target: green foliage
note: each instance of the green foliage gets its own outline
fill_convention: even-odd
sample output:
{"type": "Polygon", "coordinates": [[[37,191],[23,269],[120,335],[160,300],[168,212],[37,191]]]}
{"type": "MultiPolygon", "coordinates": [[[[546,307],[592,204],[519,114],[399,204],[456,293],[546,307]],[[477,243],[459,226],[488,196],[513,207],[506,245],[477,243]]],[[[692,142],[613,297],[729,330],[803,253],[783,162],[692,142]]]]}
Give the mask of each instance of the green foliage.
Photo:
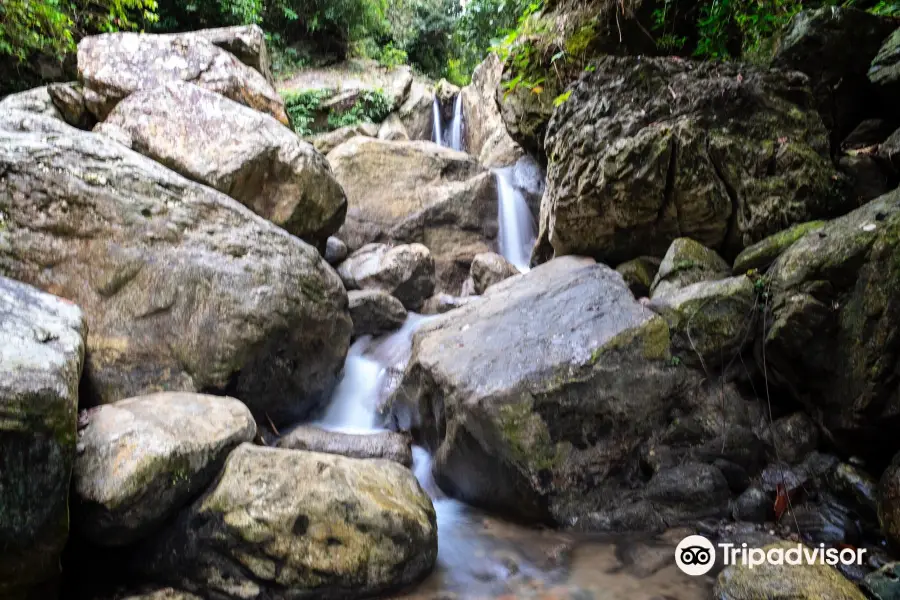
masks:
{"type": "Polygon", "coordinates": [[[367,122],[377,123],[384,120],[390,112],[391,106],[390,101],[381,90],[366,90],[361,93],[352,107],[344,111],[328,111],[326,115],[322,107],[323,102],[330,94],[325,90],[311,90],[303,92],[288,92],[283,94],[286,109],[295,132],[301,137],[367,122]]]}
{"type": "Polygon", "coordinates": [[[873,14],[894,17],[900,17],[900,2],[889,2],[881,0],[874,6],[870,10],[873,14]]]}
{"type": "Polygon", "coordinates": [[[390,112],[391,108],[390,102],[381,90],[365,90],[359,97],[352,107],[344,112],[331,112],[328,116],[328,125],[331,130],[367,122],[378,123],[384,120],[390,112]]]}
{"type": "Polygon", "coordinates": [[[302,92],[291,92],[283,94],[283,98],[285,103],[285,109],[290,119],[293,128],[296,133],[301,136],[311,135],[314,131],[314,124],[316,117],[316,112],[320,105],[323,99],[327,96],[327,92],[323,90],[313,90],[302,92]]]}

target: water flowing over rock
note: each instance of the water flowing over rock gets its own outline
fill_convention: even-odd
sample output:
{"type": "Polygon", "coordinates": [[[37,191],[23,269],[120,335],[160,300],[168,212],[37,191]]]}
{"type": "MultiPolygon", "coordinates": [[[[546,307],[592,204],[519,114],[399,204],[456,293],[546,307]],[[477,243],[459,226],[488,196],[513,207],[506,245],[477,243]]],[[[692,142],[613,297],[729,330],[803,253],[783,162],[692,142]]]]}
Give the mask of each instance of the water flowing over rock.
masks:
{"type": "Polygon", "coordinates": [[[73,478],[74,525],[86,539],[103,546],[128,545],[152,533],[171,516],[207,487],[219,472],[228,454],[241,443],[251,441],[256,434],[256,425],[250,412],[244,404],[232,398],[186,393],[161,393],[121,401],[89,410],[79,418],[78,454],[73,478]]]}
{"type": "Polygon", "coordinates": [[[235,56],[196,34],[173,34],[157,35],[123,32],[86,37],[78,44],[78,62],[79,80],[83,83],[85,102],[89,109],[101,122],[117,103],[135,91],[152,89],[170,81],[177,80],[190,82],[254,109],[269,114],[285,125],[289,124],[282,99],[261,73],[239,61],[235,56]]]}
{"type": "Polygon", "coordinates": [[[113,128],[126,135],[132,149],[153,159],[189,178],[224,192],[268,220],[314,245],[323,246],[329,235],[335,233],[343,222],[347,207],[346,198],[324,157],[273,118],[190,83],[176,81],[153,89],[137,91],[119,103],[97,129],[100,133],[113,128]]]}
{"type": "MultiPolygon", "coordinates": [[[[544,264],[523,275],[492,286],[482,298],[424,324],[414,337],[412,358],[391,403],[397,426],[412,430],[417,439],[435,451],[434,474],[442,489],[467,502],[524,518],[589,529],[652,529],[700,515],[715,515],[727,510],[727,502],[715,503],[698,490],[720,489],[721,475],[707,463],[682,482],[679,493],[652,495],[639,474],[638,457],[643,450],[653,455],[657,481],[679,479],[667,471],[685,462],[687,449],[674,449],[679,433],[666,433],[673,411],[705,410],[709,417],[689,417],[690,423],[735,422],[730,418],[711,417],[722,403],[717,399],[708,404],[703,393],[684,393],[698,382],[688,369],[672,367],[666,322],[637,303],[617,272],[587,259],[567,257],[544,264]]],[[[719,434],[705,430],[695,441],[699,445],[719,434]]]]}
{"type": "Polygon", "coordinates": [[[0,430],[0,597],[14,599],[40,596],[39,586],[58,577],[60,555],[68,537],[68,493],[74,458],[78,391],[84,355],[86,327],[81,310],[71,303],[4,277],[0,277],[0,430]]]}
{"type": "Polygon", "coordinates": [[[726,278],[732,274],[729,266],[718,254],[689,238],[678,238],[671,244],[660,265],[651,287],[651,294],[654,299],[666,297],[686,287],[699,282],[726,278]]]}
{"type": "Polygon", "coordinates": [[[354,251],[371,242],[420,243],[428,247],[435,259],[439,290],[455,294],[467,276],[472,259],[476,254],[493,250],[497,232],[497,204],[496,185],[492,174],[482,169],[472,157],[426,142],[389,142],[358,137],[338,147],[327,155],[335,176],[347,194],[348,208],[346,220],[338,235],[354,251]]]}
{"type": "Polygon", "coordinates": [[[900,318],[900,192],[894,191],[806,235],[787,249],[769,270],[770,299],[764,337],[757,349],[758,360],[764,359],[770,379],[802,403],[833,439],[865,454],[878,454],[880,443],[895,448],[892,424],[900,418],[896,404],[898,345],[900,318]]]}
{"type": "Polygon", "coordinates": [[[244,444],[231,454],[216,485],[181,514],[175,524],[148,547],[135,566],[186,590],[224,598],[244,599],[289,598],[364,598],[415,583],[433,568],[437,552],[437,534],[433,504],[408,469],[392,461],[351,459],[329,454],[258,447],[244,444]]]}
{"type": "Polygon", "coordinates": [[[409,438],[402,434],[385,431],[367,434],[352,434],[329,431],[315,427],[299,426],[278,440],[277,447],[282,448],[340,455],[351,458],[364,459],[387,459],[408,467],[412,466],[412,454],[409,438]]]}
{"type": "Polygon", "coordinates": [[[480,163],[488,168],[511,166],[523,155],[523,150],[513,140],[507,131],[497,104],[496,94],[500,86],[503,64],[497,55],[492,53],[474,71],[471,84],[462,89],[461,94],[466,121],[465,136],[465,146],[470,154],[477,157],[480,163]]]}
{"type": "Polygon", "coordinates": [[[103,404],[156,391],[219,391],[240,397],[260,419],[269,416],[276,422],[300,418],[316,407],[330,390],[346,354],[352,327],[346,307],[346,292],[334,271],[323,261],[316,250],[259,217],[225,195],[181,177],[149,159],[94,134],[76,130],[56,120],[20,113],[0,113],[0,207],[6,225],[0,232],[0,269],[11,276],[79,303],[89,327],[83,405],[103,404]]]}
{"type": "Polygon", "coordinates": [[[827,128],[832,132],[831,141],[834,149],[872,109],[873,88],[865,76],[882,42],[897,26],[892,19],[876,16],[855,8],[826,6],[803,11],[794,17],[784,34],[773,61],[777,67],[804,72],[810,76],[815,102],[827,128]]]}
{"type": "Polygon", "coordinates": [[[435,287],[435,263],[427,247],[421,244],[402,245],[393,247],[385,244],[368,244],[353,254],[338,267],[338,273],[348,290],[379,290],[387,292],[399,300],[407,309],[416,310],[433,294],[435,287]]]}
{"type": "Polygon", "coordinates": [[[354,327],[354,336],[377,335],[397,329],[402,326],[407,317],[407,312],[402,302],[386,291],[374,289],[366,290],[352,290],[348,292],[349,308],[354,327]]]}
{"type": "Polygon", "coordinates": [[[660,255],[676,237],[689,237],[709,247],[736,254],[744,247],[797,222],[847,212],[846,202],[830,193],[834,172],[829,162],[826,132],[812,107],[805,76],[724,63],[695,63],[667,58],[605,57],[571,89],[571,97],[556,110],[547,132],[548,188],[541,208],[541,239],[546,239],[557,255],[584,254],[615,264],[643,254],[660,255]]]}

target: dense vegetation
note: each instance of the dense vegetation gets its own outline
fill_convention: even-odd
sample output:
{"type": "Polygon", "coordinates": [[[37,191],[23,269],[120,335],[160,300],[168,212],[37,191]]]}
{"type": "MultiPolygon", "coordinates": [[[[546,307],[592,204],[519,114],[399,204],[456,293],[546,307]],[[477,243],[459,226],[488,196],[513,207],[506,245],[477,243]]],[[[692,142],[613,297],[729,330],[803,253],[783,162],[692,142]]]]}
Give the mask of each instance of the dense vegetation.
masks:
{"type": "Polygon", "coordinates": [[[540,76],[585,68],[582,60],[603,27],[602,21],[640,4],[643,11],[649,5],[647,29],[652,32],[658,51],[710,59],[764,53],[779,31],[802,8],[826,4],[850,5],[887,15],[900,15],[900,3],[881,0],[648,0],[569,0],[574,7],[587,7],[595,15],[559,40],[544,36],[550,43],[535,43],[547,29],[560,29],[543,16],[565,0],[470,0],[464,5],[458,0],[190,0],[4,0],[0,5],[0,45],[2,92],[29,85],[46,74],[46,63],[69,61],[77,40],[87,34],[120,30],[181,31],[206,27],[257,23],[270,35],[276,71],[292,69],[319,60],[332,60],[354,55],[372,58],[387,66],[408,63],[431,77],[446,77],[455,83],[465,84],[472,70],[492,47],[507,55],[513,50],[520,67],[520,84],[541,87],[540,76]],[[529,76],[529,66],[534,63],[542,66],[529,76]]]}

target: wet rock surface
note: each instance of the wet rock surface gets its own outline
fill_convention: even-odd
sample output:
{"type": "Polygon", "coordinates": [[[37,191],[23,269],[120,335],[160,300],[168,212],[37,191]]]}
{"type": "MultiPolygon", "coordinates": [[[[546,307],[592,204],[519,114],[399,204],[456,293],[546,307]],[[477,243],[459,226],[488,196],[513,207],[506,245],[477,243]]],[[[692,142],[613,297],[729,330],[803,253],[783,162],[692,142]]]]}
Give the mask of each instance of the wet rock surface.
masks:
{"type": "Polygon", "coordinates": [[[279,439],[277,444],[279,448],[308,451],[345,456],[349,458],[366,459],[387,459],[408,467],[412,466],[412,455],[409,436],[388,431],[368,434],[334,432],[310,426],[300,426],[279,439]]]}
{"type": "Polygon", "coordinates": [[[494,253],[483,253],[475,256],[472,262],[470,274],[473,282],[473,287],[475,295],[481,295],[489,287],[504,280],[519,274],[519,270],[507,260],[498,254],[494,253]]]}
{"type": "Polygon", "coordinates": [[[400,245],[392,247],[386,244],[368,244],[355,252],[338,267],[338,272],[346,287],[351,290],[381,290],[395,297],[408,309],[417,310],[435,291],[435,262],[428,248],[421,244],[400,245]]]}
{"type": "Polygon", "coordinates": [[[381,290],[353,290],[348,293],[349,308],[354,327],[354,337],[365,335],[377,335],[397,329],[403,324],[407,317],[407,311],[400,300],[381,290]]]}

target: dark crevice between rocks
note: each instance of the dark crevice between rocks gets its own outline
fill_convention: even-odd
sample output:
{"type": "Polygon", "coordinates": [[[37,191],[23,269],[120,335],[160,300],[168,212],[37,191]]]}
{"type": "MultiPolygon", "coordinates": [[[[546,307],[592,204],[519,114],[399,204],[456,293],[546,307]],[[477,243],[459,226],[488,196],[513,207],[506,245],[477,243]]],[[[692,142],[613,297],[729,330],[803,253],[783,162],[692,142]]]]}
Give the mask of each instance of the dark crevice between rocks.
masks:
{"type": "Polygon", "coordinates": [[[670,206],[674,207],[676,214],[676,224],[680,238],[681,232],[681,226],[678,217],[678,210],[677,203],[675,198],[679,148],[678,139],[673,135],[670,141],[670,150],[668,166],[667,165],[666,181],[664,191],[663,201],[657,216],[656,223],[662,223],[665,221],[667,212],[670,206]]]}
{"type": "Polygon", "coordinates": [[[705,144],[705,151],[714,173],[725,189],[731,203],[732,209],[725,235],[721,247],[721,253],[727,261],[732,262],[742,248],[743,244],[738,223],[740,208],[739,196],[736,189],[728,180],[722,167],[718,162],[710,148],[710,141],[707,137],[705,144]]]}

